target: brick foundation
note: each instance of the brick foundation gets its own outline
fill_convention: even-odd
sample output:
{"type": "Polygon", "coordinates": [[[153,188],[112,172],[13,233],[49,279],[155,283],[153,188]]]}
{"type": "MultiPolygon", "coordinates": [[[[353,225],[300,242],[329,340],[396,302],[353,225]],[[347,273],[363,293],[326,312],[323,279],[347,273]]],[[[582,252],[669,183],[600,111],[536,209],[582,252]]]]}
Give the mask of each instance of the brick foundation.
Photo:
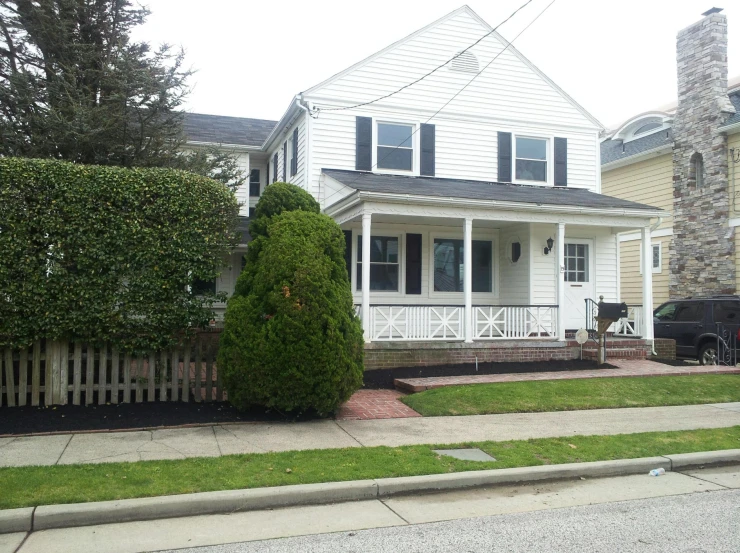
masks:
{"type": "Polygon", "coordinates": [[[657,355],[653,356],[649,356],[653,358],[676,360],[676,344],[675,340],[669,339],[657,339],[657,337],[654,341],[654,350],[657,355]]]}

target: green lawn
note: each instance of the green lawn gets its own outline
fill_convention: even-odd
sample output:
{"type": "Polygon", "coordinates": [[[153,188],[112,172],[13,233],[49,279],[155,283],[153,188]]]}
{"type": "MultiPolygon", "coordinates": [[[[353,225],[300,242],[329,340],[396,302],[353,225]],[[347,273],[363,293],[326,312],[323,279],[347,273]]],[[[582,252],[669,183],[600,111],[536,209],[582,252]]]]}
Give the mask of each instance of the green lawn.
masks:
{"type": "Polygon", "coordinates": [[[740,448],[740,426],[720,429],[599,436],[576,436],[564,438],[521,441],[472,443],[454,445],[479,447],[496,458],[497,462],[479,463],[462,461],[436,455],[432,450],[450,446],[424,446],[355,448],[241,455],[183,460],[39,467],[0,468],[0,509],[50,504],[83,502],[269,486],[447,473],[460,471],[631,458],[701,451],[740,448]]]}
{"type": "Polygon", "coordinates": [[[574,379],[570,380],[521,382],[467,385],[438,388],[407,396],[402,399],[408,406],[425,416],[468,415],[521,412],[535,412],[613,408],[682,405],[731,402],[740,402],[740,375],[700,375],[695,376],[574,379]]]}

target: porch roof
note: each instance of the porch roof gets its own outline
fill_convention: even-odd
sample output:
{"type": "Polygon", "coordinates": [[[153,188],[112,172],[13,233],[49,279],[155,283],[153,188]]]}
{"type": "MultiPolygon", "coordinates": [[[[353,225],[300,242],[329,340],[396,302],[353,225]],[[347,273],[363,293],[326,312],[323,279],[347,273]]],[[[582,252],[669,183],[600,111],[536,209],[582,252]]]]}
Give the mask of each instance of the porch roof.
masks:
{"type": "Polygon", "coordinates": [[[358,191],[384,194],[480,200],[535,205],[545,205],[600,209],[623,209],[635,212],[643,211],[652,216],[663,212],[660,208],[592,192],[588,190],[576,188],[525,185],[457,179],[409,176],[334,169],[322,169],[322,173],[347,187],[358,191]]]}

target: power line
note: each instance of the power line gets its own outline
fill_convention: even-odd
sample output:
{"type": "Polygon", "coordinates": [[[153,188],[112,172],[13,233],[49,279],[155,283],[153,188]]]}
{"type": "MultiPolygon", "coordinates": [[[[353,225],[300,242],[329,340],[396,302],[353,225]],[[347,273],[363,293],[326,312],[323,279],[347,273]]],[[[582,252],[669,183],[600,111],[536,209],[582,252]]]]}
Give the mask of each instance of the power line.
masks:
{"type": "Polygon", "coordinates": [[[492,34],[499,28],[513,18],[516,14],[534,0],[528,0],[520,6],[505,19],[489,32],[482,36],[472,44],[452,57],[422,76],[408,84],[403,86],[392,92],[369,101],[350,106],[342,107],[316,108],[315,111],[317,113],[321,111],[339,111],[353,109],[372,104],[379,101],[386,99],[422,81],[457,58],[462,55],[492,34]]]}
{"type": "MultiPolygon", "coordinates": [[[[514,41],[518,38],[546,12],[557,0],[550,0],[552,1],[528,24],[510,41],[508,41],[504,48],[491,59],[482,70],[477,73],[458,91],[430,117],[426,120],[424,124],[428,123],[433,119],[457,97],[499,57],[512,45],[514,41]]],[[[377,166],[400,147],[400,145],[409,140],[421,129],[421,125],[418,125],[408,138],[404,140],[387,153],[384,157],[376,161],[370,170],[374,170],[377,166]]],[[[361,177],[359,175],[349,183],[345,183],[349,187],[361,177]]]]}

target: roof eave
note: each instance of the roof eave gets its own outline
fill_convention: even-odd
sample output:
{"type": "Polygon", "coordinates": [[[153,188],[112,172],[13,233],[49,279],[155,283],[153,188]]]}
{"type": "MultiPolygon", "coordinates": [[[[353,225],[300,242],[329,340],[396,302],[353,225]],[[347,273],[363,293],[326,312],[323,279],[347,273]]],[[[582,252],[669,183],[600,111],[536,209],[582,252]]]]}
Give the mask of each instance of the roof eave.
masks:
{"type": "Polygon", "coordinates": [[[211,147],[226,148],[235,150],[252,151],[260,151],[262,146],[256,145],[248,145],[238,144],[222,143],[202,141],[186,140],[185,144],[188,146],[199,147],[211,147]]]}
{"type": "Polygon", "coordinates": [[[672,152],[672,143],[668,144],[665,144],[655,148],[634,154],[621,159],[615,160],[601,165],[601,171],[603,172],[615,169],[667,153],[672,152]]]}

